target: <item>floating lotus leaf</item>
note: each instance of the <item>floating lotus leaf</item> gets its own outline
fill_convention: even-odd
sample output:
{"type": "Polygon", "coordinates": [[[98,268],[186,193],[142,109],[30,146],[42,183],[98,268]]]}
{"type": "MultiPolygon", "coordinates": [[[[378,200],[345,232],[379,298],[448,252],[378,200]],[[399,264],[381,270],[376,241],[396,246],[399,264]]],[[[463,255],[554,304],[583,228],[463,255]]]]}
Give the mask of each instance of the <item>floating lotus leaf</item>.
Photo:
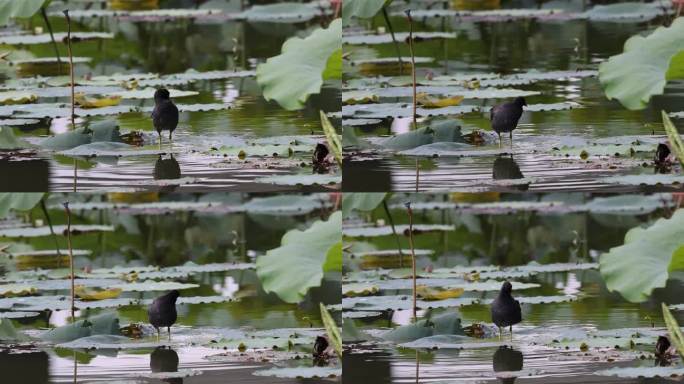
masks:
{"type": "MultiPolygon", "coordinates": [[[[386,249],[388,250],[366,251],[358,252],[354,252],[354,256],[355,255],[362,258],[367,257],[390,257],[399,256],[400,254],[399,250],[395,249],[386,249]]],[[[431,249],[414,249],[413,252],[418,257],[430,256],[436,252],[431,249]]],[[[405,256],[411,254],[412,250],[408,249],[404,249],[400,252],[405,256]]]]}
{"type": "Polygon", "coordinates": [[[605,177],[601,179],[602,182],[610,184],[631,185],[635,186],[642,185],[652,186],[661,185],[680,185],[684,183],[684,176],[673,174],[641,174],[639,175],[622,175],[605,177]]]}
{"type": "Polygon", "coordinates": [[[36,288],[31,286],[27,284],[5,284],[0,286],[0,296],[6,297],[17,296],[28,296],[36,293],[36,288]]]}
{"type": "MultiPolygon", "coordinates": [[[[505,88],[496,88],[464,89],[463,87],[443,86],[416,86],[416,92],[432,96],[445,96],[450,97],[457,96],[461,96],[466,99],[492,99],[505,98],[526,97],[540,94],[540,92],[505,88]]],[[[365,91],[370,95],[381,97],[393,98],[398,97],[412,97],[413,91],[413,87],[404,87],[396,86],[394,87],[376,88],[365,91]]],[[[345,98],[343,92],[343,99],[345,98]]]]}
{"type": "MultiPolygon", "coordinates": [[[[391,235],[393,233],[391,226],[382,226],[378,227],[359,227],[343,228],[342,233],[344,236],[351,237],[374,237],[391,235]]],[[[456,228],[452,225],[442,225],[418,224],[413,226],[414,234],[430,233],[454,231],[456,228]]],[[[395,229],[398,234],[408,233],[409,227],[408,225],[395,225],[395,229]]]]}
{"type": "Polygon", "coordinates": [[[252,199],[244,204],[240,208],[249,214],[295,215],[302,215],[307,214],[317,209],[331,206],[330,200],[324,195],[312,194],[314,195],[281,195],[261,198],[257,197],[252,199]]]}
{"type": "Polygon", "coordinates": [[[344,312],[342,316],[345,319],[349,319],[366,318],[382,316],[384,312],[372,311],[355,311],[353,312],[344,312]]]}
{"type": "MultiPolygon", "coordinates": [[[[0,106],[0,115],[11,116],[18,118],[35,118],[39,119],[46,118],[71,117],[71,109],[70,105],[61,103],[38,103],[40,104],[18,105],[10,105],[0,106]]],[[[93,109],[88,109],[76,108],[74,112],[77,116],[83,117],[86,116],[96,116],[113,115],[137,111],[137,107],[130,105],[121,105],[117,106],[97,108],[93,109]]]]}
{"type": "MultiPolygon", "coordinates": [[[[194,112],[211,111],[231,109],[233,106],[229,104],[211,103],[205,104],[176,104],[180,112],[194,112]]],[[[153,107],[148,107],[140,109],[143,112],[152,112],[153,107]]]]}
{"type": "Polygon", "coordinates": [[[656,343],[657,337],[589,337],[585,339],[575,340],[567,340],[555,341],[546,345],[565,350],[579,351],[585,349],[631,349],[636,345],[653,345],[656,343]]]}
{"type": "Polygon", "coordinates": [[[389,4],[393,0],[350,0],[343,3],[342,8],[343,21],[346,26],[352,18],[365,18],[363,19],[373,18],[380,10],[384,6],[389,4]]]}
{"type": "Polygon", "coordinates": [[[557,155],[577,157],[584,159],[591,156],[632,156],[637,153],[642,152],[654,152],[656,149],[656,145],[646,144],[616,145],[603,145],[596,144],[578,147],[563,147],[552,153],[557,155]]]}
{"type": "MultiPolygon", "coordinates": [[[[370,45],[391,43],[393,41],[391,34],[367,34],[363,35],[342,35],[342,43],[352,45],[370,45]]],[[[455,39],[458,35],[455,33],[441,32],[414,32],[412,37],[416,40],[450,39],[455,39]]],[[[394,34],[397,41],[406,41],[409,35],[408,32],[399,32],[394,34]]]]}
{"type": "Polygon", "coordinates": [[[120,288],[106,289],[97,289],[80,286],[75,286],[74,291],[75,295],[80,299],[86,301],[109,299],[117,298],[121,294],[122,290],[120,288]]]}
{"type": "Polygon", "coordinates": [[[22,139],[16,137],[12,127],[4,127],[0,126],[0,149],[5,150],[28,148],[32,146],[32,145],[22,139]]]}
{"type": "Polygon", "coordinates": [[[651,3],[627,2],[604,5],[597,5],[586,11],[581,16],[593,21],[623,21],[629,19],[643,21],[650,20],[664,15],[662,14],[673,12],[665,4],[651,3]]]}
{"type": "MultiPolygon", "coordinates": [[[[0,237],[15,237],[19,238],[30,237],[35,237],[50,236],[51,234],[49,226],[43,226],[41,227],[12,228],[0,229],[0,237]]],[[[72,225],[71,228],[72,235],[102,232],[109,232],[114,231],[114,227],[107,225],[72,225]]],[[[56,234],[65,234],[67,230],[67,225],[53,225],[53,229],[56,234]]]]}
{"type": "Polygon", "coordinates": [[[4,92],[0,92],[0,104],[26,104],[31,103],[37,100],[37,95],[31,92],[27,91],[6,91],[4,92]]]}
{"type": "Polygon", "coordinates": [[[335,57],[334,52],[341,51],[340,38],[342,27],[341,19],[336,19],[325,29],[317,29],[304,39],[297,37],[290,38],[283,45],[281,55],[269,58],[266,63],[257,66],[257,80],[263,91],[263,97],[267,100],[275,100],[283,107],[289,110],[302,109],[310,94],[319,93],[323,83],[323,73],[329,65],[329,58],[335,57]]]}
{"type": "Polygon", "coordinates": [[[185,80],[189,81],[204,80],[211,80],[224,79],[237,78],[252,77],[256,76],[256,71],[250,70],[244,70],[240,71],[236,70],[232,71],[231,70],[221,71],[206,71],[202,72],[190,69],[185,72],[163,76],[160,80],[185,80]]]}
{"type": "Polygon", "coordinates": [[[11,118],[9,119],[0,119],[0,126],[15,126],[32,125],[40,123],[40,120],[36,119],[11,118]]]}
{"type": "Polygon", "coordinates": [[[287,368],[272,368],[265,370],[258,370],[253,372],[253,375],[257,376],[276,377],[281,378],[302,379],[325,378],[333,378],[342,376],[342,369],[333,367],[309,367],[287,368]]]}
{"type": "MultiPolygon", "coordinates": [[[[474,282],[463,280],[456,278],[417,278],[417,284],[424,285],[430,287],[437,287],[447,289],[463,288],[466,292],[493,291],[500,291],[502,284],[500,281],[494,280],[478,281],[474,282]]],[[[409,279],[392,279],[394,280],[381,281],[377,283],[381,290],[412,289],[412,281],[409,279]]],[[[513,290],[522,290],[541,287],[536,283],[524,283],[512,281],[513,290]]]]}
{"type": "MultiPolygon", "coordinates": [[[[41,314],[40,312],[20,311],[17,311],[13,312],[0,312],[0,318],[9,319],[15,319],[30,318],[40,316],[41,314]]],[[[2,336],[0,336],[0,339],[2,339],[2,336]]]]}
{"type": "Polygon", "coordinates": [[[140,377],[161,380],[165,381],[166,380],[180,379],[190,377],[198,376],[203,374],[203,371],[195,369],[180,369],[173,372],[136,372],[133,376],[140,377]]]}
{"type": "Polygon", "coordinates": [[[684,33],[684,19],[676,18],[669,27],[659,27],[648,36],[634,35],[624,43],[624,53],[610,57],[607,61],[602,62],[599,67],[599,78],[606,94],[609,99],[616,99],[624,106],[630,110],[644,109],[653,95],[662,94],[668,79],[668,73],[676,71],[681,65],[682,60],[675,60],[684,50],[684,41],[680,38],[684,33]]]}
{"type": "MultiPolygon", "coordinates": [[[[46,34],[27,35],[29,34],[15,35],[10,35],[0,36],[0,44],[15,45],[21,45],[44,44],[52,42],[50,34],[44,33],[46,34]]],[[[99,39],[112,39],[115,34],[100,32],[72,32],[71,37],[73,42],[79,41],[99,39]]],[[[54,33],[54,41],[66,41],[67,33],[63,32],[54,33]]]]}
{"type": "Polygon", "coordinates": [[[567,110],[579,108],[583,107],[578,103],[574,102],[559,102],[561,103],[541,104],[531,104],[525,107],[524,110],[532,112],[553,111],[567,110]]]}
{"type": "Polygon", "coordinates": [[[526,265],[511,267],[511,269],[518,271],[532,272],[541,273],[549,273],[571,271],[575,270],[579,270],[598,269],[599,266],[598,263],[559,263],[541,264],[534,262],[532,262],[526,265]]]}
{"type": "Polygon", "coordinates": [[[313,185],[328,185],[341,183],[341,176],[337,175],[319,174],[298,174],[296,175],[282,175],[263,177],[255,179],[255,182],[259,183],[291,186],[302,185],[306,186],[313,185]]]}
{"type": "Polygon", "coordinates": [[[260,349],[272,349],[289,350],[295,345],[300,345],[313,344],[314,340],[312,337],[246,337],[248,338],[232,339],[222,339],[207,345],[213,348],[217,348],[237,350],[243,349],[247,350],[260,349]]]}
{"type": "MultiPolygon", "coordinates": [[[[379,103],[381,104],[342,105],[342,114],[344,117],[365,118],[376,118],[383,119],[388,118],[411,117],[413,116],[412,104],[408,103],[379,103]]],[[[479,107],[472,105],[462,105],[440,108],[416,108],[416,116],[433,116],[458,115],[478,111],[479,107]]]]}
{"type": "MultiPolygon", "coordinates": [[[[115,97],[119,97],[125,99],[153,99],[156,88],[144,88],[142,89],[130,90],[124,91],[114,92],[109,96],[115,97]]],[[[186,91],[173,89],[169,89],[171,99],[172,98],[178,98],[182,97],[195,96],[200,93],[196,91],[186,91]]]]}
{"type": "Polygon", "coordinates": [[[653,367],[651,366],[643,366],[641,367],[616,367],[604,370],[600,370],[593,373],[596,375],[603,376],[613,376],[623,378],[653,378],[657,377],[665,379],[677,378],[684,375],[684,368],[676,366],[664,366],[666,367],[658,366],[653,367]]]}
{"type": "Polygon", "coordinates": [[[469,350],[484,348],[494,348],[511,344],[510,342],[502,341],[496,341],[474,342],[472,338],[460,335],[436,335],[434,336],[425,337],[406,343],[399,344],[401,347],[417,349],[446,349],[469,350]]]}
{"type": "MultiPolygon", "coordinates": [[[[567,295],[559,296],[561,295],[557,296],[517,296],[516,299],[522,304],[545,304],[556,303],[571,302],[579,299],[575,296],[567,295]]],[[[481,302],[483,304],[488,305],[492,303],[494,299],[488,299],[481,302]]]]}
{"type": "Polygon", "coordinates": [[[576,210],[589,212],[593,214],[632,215],[648,214],[664,207],[673,205],[672,195],[666,194],[655,194],[651,195],[624,195],[605,197],[597,197],[580,206],[576,210]]]}
{"type": "Polygon", "coordinates": [[[95,142],[80,145],[70,149],[58,152],[58,154],[75,157],[120,157],[143,156],[156,156],[170,153],[168,149],[164,150],[157,149],[158,147],[154,146],[150,146],[146,149],[119,142],[95,142]]]}
{"type": "Polygon", "coordinates": [[[83,320],[79,320],[73,323],[52,329],[45,332],[40,335],[41,339],[57,343],[63,343],[68,342],[85,337],[93,335],[114,335],[119,334],[119,321],[113,313],[106,313],[83,320]]]}
{"type": "Polygon", "coordinates": [[[631,302],[642,302],[648,299],[654,289],[664,287],[668,278],[670,271],[680,269],[684,259],[684,254],[678,251],[684,244],[684,209],[675,211],[670,219],[659,219],[647,228],[637,227],[630,229],[625,236],[624,244],[613,248],[600,256],[600,270],[607,287],[611,291],[617,291],[626,299],[631,302]]]}
{"type": "Polygon", "coordinates": [[[379,124],[383,121],[380,119],[367,119],[362,118],[358,119],[346,119],[342,121],[342,125],[343,127],[350,126],[350,127],[354,126],[358,126],[373,125],[379,124]]]}
{"type": "Polygon", "coordinates": [[[212,150],[211,153],[221,154],[222,155],[235,156],[242,158],[255,156],[256,157],[290,157],[296,152],[313,152],[314,147],[307,145],[254,145],[256,144],[236,147],[222,146],[216,150],[212,150]]]}
{"type": "Polygon", "coordinates": [[[114,349],[118,350],[131,349],[150,349],[159,347],[164,344],[153,342],[142,342],[122,336],[110,334],[99,334],[95,335],[83,337],[67,342],[55,345],[60,348],[77,349],[114,349]]]}
{"type": "Polygon", "coordinates": [[[374,193],[356,193],[343,196],[342,205],[344,217],[348,217],[352,211],[358,210],[359,211],[372,211],[383,202],[387,195],[386,193],[374,193]]]}
{"type": "MultiPolygon", "coordinates": [[[[413,304],[411,296],[403,295],[388,295],[386,296],[368,296],[346,297],[342,299],[342,303],[343,309],[350,309],[364,311],[386,311],[390,310],[399,311],[412,309],[413,304]]],[[[419,309],[450,308],[470,305],[480,302],[475,298],[454,298],[435,301],[417,300],[416,304],[419,309]]]]}
{"type": "Polygon", "coordinates": [[[6,192],[4,193],[0,193],[0,217],[5,217],[11,210],[22,211],[27,211],[33,209],[40,201],[43,197],[44,193],[37,192],[17,193],[12,193],[6,192]]]}
{"type": "Polygon", "coordinates": [[[449,312],[427,319],[419,320],[413,324],[400,326],[381,335],[382,338],[396,343],[403,343],[420,339],[426,337],[437,335],[465,335],[458,312],[449,312]]]}
{"type": "Polygon", "coordinates": [[[376,285],[364,283],[354,283],[350,284],[344,284],[342,294],[347,297],[364,296],[368,296],[376,294],[379,292],[379,288],[376,285]]]}
{"type": "Polygon", "coordinates": [[[93,97],[89,97],[84,94],[79,93],[75,95],[75,103],[83,108],[98,108],[110,106],[115,106],[120,104],[121,100],[121,96],[115,96],[93,97]]]}
{"type": "Polygon", "coordinates": [[[28,337],[15,329],[12,322],[9,318],[4,318],[0,317],[0,340],[5,341],[23,341],[28,340],[28,337]]]}
{"type": "Polygon", "coordinates": [[[274,4],[262,5],[255,5],[236,16],[237,18],[246,20],[252,22],[302,22],[310,20],[320,15],[322,10],[315,7],[313,3],[283,2],[274,4]]]}
{"type": "Polygon", "coordinates": [[[160,282],[149,280],[146,281],[129,283],[118,284],[110,288],[115,289],[121,289],[124,291],[133,291],[137,292],[156,291],[160,291],[181,290],[195,288],[200,286],[197,284],[182,283],[163,281],[160,282]]]}
{"type": "Polygon", "coordinates": [[[338,211],[331,215],[327,221],[315,221],[305,232],[296,229],[288,231],[282,238],[280,247],[270,250],[263,256],[258,257],[256,263],[257,274],[265,291],[275,293],[286,302],[295,303],[302,300],[310,288],[319,286],[324,276],[325,266],[330,265],[333,260],[338,261],[331,264],[341,264],[342,255],[341,238],[339,230],[342,224],[342,213],[338,211]]]}

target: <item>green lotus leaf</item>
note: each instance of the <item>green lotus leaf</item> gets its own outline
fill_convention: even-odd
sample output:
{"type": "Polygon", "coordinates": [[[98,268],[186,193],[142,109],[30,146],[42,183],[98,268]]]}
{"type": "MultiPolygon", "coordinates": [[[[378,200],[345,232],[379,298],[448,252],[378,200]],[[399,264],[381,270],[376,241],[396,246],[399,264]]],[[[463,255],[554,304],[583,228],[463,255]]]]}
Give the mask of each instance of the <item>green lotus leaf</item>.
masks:
{"type": "Polygon", "coordinates": [[[654,288],[664,288],[672,267],[679,269],[684,261],[684,252],[677,252],[684,244],[684,210],[677,210],[670,219],[663,218],[658,220],[647,228],[635,227],[628,231],[623,245],[614,248],[600,256],[600,271],[609,290],[618,292],[627,300],[631,302],[642,302],[648,299],[654,288]]]}
{"type": "Polygon", "coordinates": [[[392,0],[344,0],[342,8],[342,13],[344,24],[348,24],[351,18],[373,18],[384,5],[392,2],[392,0]]]}
{"type": "Polygon", "coordinates": [[[324,265],[332,258],[341,258],[341,237],[340,230],[342,223],[342,213],[338,211],[331,215],[327,221],[316,221],[307,229],[303,231],[295,229],[288,232],[283,236],[280,247],[270,250],[263,256],[258,257],[256,262],[257,274],[266,292],[274,292],[284,301],[294,303],[301,301],[307,293],[309,289],[320,285],[324,275],[324,265]]]}
{"type": "Polygon", "coordinates": [[[352,194],[345,194],[342,201],[343,213],[343,217],[348,217],[353,210],[366,211],[371,211],[381,204],[388,193],[354,193],[352,194]]]}
{"type": "Polygon", "coordinates": [[[0,217],[4,217],[11,210],[26,211],[30,210],[37,205],[43,197],[45,193],[0,193],[0,217]]]}
{"type": "Polygon", "coordinates": [[[667,74],[681,71],[684,66],[684,60],[681,60],[684,49],[684,40],[680,37],[684,35],[684,19],[678,18],[673,21],[670,27],[660,27],[647,36],[635,35],[626,41],[623,53],[611,57],[599,66],[599,78],[608,99],[616,99],[625,107],[631,110],[637,110],[644,109],[653,95],[662,94],[668,79],[673,77],[667,74]]]}
{"type": "Polygon", "coordinates": [[[275,100],[283,107],[289,110],[302,109],[309,95],[319,93],[323,83],[323,73],[328,65],[329,59],[335,52],[341,49],[340,37],[342,32],[342,24],[340,19],[335,19],[327,29],[318,28],[304,39],[297,37],[290,38],[282,45],[282,54],[269,58],[266,63],[257,66],[257,81],[263,90],[263,95],[266,100],[275,100]]]}
{"type": "Polygon", "coordinates": [[[25,18],[30,17],[38,11],[42,7],[44,3],[51,1],[49,0],[23,0],[19,1],[13,0],[0,0],[0,26],[7,24],[10,18],[17,17],[25,18]]]}

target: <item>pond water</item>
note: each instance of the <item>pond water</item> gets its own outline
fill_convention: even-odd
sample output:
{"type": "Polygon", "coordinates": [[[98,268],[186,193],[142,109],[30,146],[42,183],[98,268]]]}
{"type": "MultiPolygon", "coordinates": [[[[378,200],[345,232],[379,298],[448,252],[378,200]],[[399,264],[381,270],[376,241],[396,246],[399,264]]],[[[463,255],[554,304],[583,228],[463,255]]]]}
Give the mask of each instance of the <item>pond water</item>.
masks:
{"type": "MultiPolygon", "coordinates": [[[[15,284],[40,288],[32,296],[15,298],[7,294],[2,298],[3,316],[32,307],[28,317],[11,320],[16,330],[34,338],[17,343],[4,341],[0,349],[0,362],[8,382],[44,383],[53,382],[142,382],[204,383],[225,382],[226,378],[252,383],[290,382],[294,379],[260,376],[254,372],[278,368],[297,367],[312,368],[313,337],[323,334],[319,304],[338,305],[340,301],[340,272],[326,273],[321,285],[310,290],[298,304],[288,304],[273,293],[266,293],[254,267],[256,258],[279,245],[281,237],[290,229],[305,229],[314,221],[326,217],[333,205],[326,195],[296,196],[251,196],[246,194],[167,195],[147,194],[131,195],[51,194],[46,202],[54,226],[67,223],[62,201],[71,202],[73,225],[113,225],[111,229],[73,236],[74,262],[78,276],[89,277],[75,280],[77,285],[110,287],[113,282],[124,282],[116,303],[108,299],[77,303],[76,320],[94,319],[103,314],[114,314],[120,327],[140,323],[140,335],[120,345],[106,339],[93,340],[95,349],[84,346],[63,347],[66,340],[45,341],[44,331],[70,324],[68,279],[59,278],[67,274],[68,256],[30,255],[32,251],[56,249],[52,236],[28,237],[32,228],[25,224],[44,225],[44,217],[39,207],[25,214],[10,214],[1,221],[3,230],[20,227],[20,234],[2,234],[2,291],[15,284]],[[163,328],[160,343],[148,320],[148,301],[165,293],[167,287],[134,289],[126,282],[149,282],[148,278],[167,284],[182,284],[177,323],[171,328],[171,341],[163,328]],[[67,289],[40,284],[59,284],[67,289]],[[36,280],[42,272],[50,275],[36,280]],[[245,212],[245,204],[249,204],[250,212],[245,212]],[[240,353],[240,342],[246,348],[240,353]],[[154,377],[164,373],[169,377],[154,377]]],[[[63,250],[67,248],[66,238],[59,233],[57,240],[63,250]]],[[[336,369],[332,361],[328,369],[336,369]]]]}
{"type": "MultiPolygon", "coordinates": [[[[123,136],[134,131],[143,135],[135,140],[153,153],[138,155],[114,150],[115,154],[99,153],[98,157],[65,155],[44,151],[28,156],[4,154],[0,166],[5,174],[15,176],[16,184],[7,188],[18,191],[39,190],[75,191],[110,190],[153,190],[165,187],[185,191],[229,190],[254,191],[323,190],[322,186],[309,184],[305,177],[311,175],[311,154],[317,142],[325,142],[318,111],[339,112],[339,81],[326,81],[320,94],[313,95],[302,110],[288,112],[274,102],[265,100],[255,77],[255,67],[281,52],[283,42],[293,36],[305,36],[321,24],[317,17],[291,21],[267,22],[203,15],[195,17],[117,17],[110,13],[99,17],[75,15],[71,21],[74,32],[108,32],[112,37],[73,42],[74,56],[88,61],[74,63],[75,77],[108,82],[102,86],[86,86],[76,89],[86,92],[88,97],[110,96],[138,83],[139,88],[166,86],[171,89],[194,92],[188,96],[171,97],[177,105],[203,104],[199,111],[181,108],[179,124],[171,144],[165,131],[162,149],[157,149],[158,137],[149,114],[154,104],[151,94],[141,99],[124,97],[117,108],[134,108],[135,112],[103,111],[108,108],[84,110],[89,116],[79,116],[75,123],[80,127],[103,121],[115,122],[123,136]],[[250,146],[278,145],[282,148],[302,144],[291,156],[278,150],[280,156],[252,156],[250,146]],[[275,184],[261,179],[281,175],[303,175],[302,185],[275,184]],[[246,149],[247,159],[223,155],[221,147],[246,149]],[[170,79],[189,70],[199,72],[195,78],[170,79]],[[122,89],[121,80],[129,80],[122,89]],[[214,71],[225,71],[219,76],[214,71]]],[[[22,60],[55,56],[52,44],[22,44],[21,38],[18,43],[0,44],[0,51],[9,53],[7,62],[0,63],[0,88],[42,93],[35,102],[41,107],[56,103],[69,103],[68,77],[59,75],[57,65],[31,66],[16,63],[22,60]],[[56,96],[57,89],[32,84],[29,80],[37,78],[62,90],[56,96]]],[[[36,117],[51,116],[13,126],[16,135],[37,146],[47,136],[66,132],[71,128],[68,114],[27,106],[36,117]]],[[[190,1],[162,2],[164,8],[204,11],[217,10],[226,15],[238,13],[251,5],[240,1],[214,0],[200,4],[190,1]]],[[[38,15],[7,27],[2,33],[9,36],[39,30],[47,33],[42,17],[38,15]]],[[[67,7],[56,1],[50,8],[49,19],[55,32],[66,32],[67,26],[61,10],[67,7]]],[[[84,9],[96,11],[107,6],[101,2],[84,2],[70,5],[72,13],[84,9]]],[[[10,110],[1,112],[3,119],[27,116],[10,110]]],[[[66,44],[59,43],[60,58],[68,57],[66,44]]]]}
{"type": "MultiPolygon", "coordinates": [[[[675,112],[681,110],[683,84],[681,80],[669,80],[664,94],[652,98],[646,110],[629,111],[616,101],[607,99],[595,72],[601,62],[622,52],[624,41],[636,34],[650,32],[667,21],[661,17],[642,17],[605,21],[557,16],[521,17],[492,16],[488,18],[448,17],[425,17],[418,13],[414,18],[413,31],[454,33],[448,38],[416,41],[415,46],[417,81],[425,86],[418,88],[433,98],[459,96],[459,84],[439,76],[480,79],[480,88],[497,87],[489,96],[467,96],[460,105],[478,109],[463,114],[444,112],[447,116],[433,116],[432,122],[447,120],[460,124],[462,136],[478,130],[484,141],[479,145],[464,144],[424,147],[422,151],[390,148],[382,144],[385,136],[408,132],[411,122],[410,67],[400,76],[398,65],[379,67],[361,63],[365,60],[397,57],[393,43],[365,45],[363,35],[387,28],[380,14],[371,21],[362,21],[344,30],[347,39],[343,103],[360,94],[379,96],[375,103],[402,103],[406,107],[401,115],[379,107],[371,125],[354,120],[368,116],[359,105],[343,105],[344,130],[353,130],[359,139],[366,139],[379,146],[371,149],[348,149],[345,161],[345,191],[419,191],[486,190],[517,191],[601,190],[605,191],[648,190],[644,186],[616,182],[610,176],[630,174],[653,175],[653,147],[632,155],[628,148],[639,140],[665,141],[660,110],[675,112]],[[513,99],[503,88],[522,91],[528,105],[513,136],[512,146],[506,133],[502,149],[490,126],[489,111],[491,106],[513,99]],[[574,103],[571,109],[553,110],[553,103],[574,103]],[[621,144],[598,154],[597,146],[621,144]],[[582,150],[589,152],[587,160],[579,156],[582,150]],[[496,80],[488,84],[486,74],[496,80]]],[[[501,9],[522,9],[529,12],[559,9],[568,14],[592,9],[591,1],[501,1],[501,9]]],[[[403,9],[462,10],[454,7],[470,3],[454,1],[449,7],[443,2],[399,4],[390,10],[390,19],[395,31],[408,32],[409,26],[403,9]]],[[[410,58],[409,45],[402,41],[398,45],[405,62],[410,58]]],[[[419,127],[429,124],[419,117],[419,127]]],[[[660,189],[673,188],[667,182],[660,189]]],[[[681,128],[681,120],[674,119],[675,124],[681,128]]]]}
{"type": "MultiPolygon", "coordinates": [[[[647,301],[637,304],[628,302],[619,294],[608,290],[597,263],[599,255],[622,244],[628,229],[670,214],[666,205],[645,207],[645,200],[607,212],[587,212],[584,204],[593,202],[596,197],[573,194],[531,195],[466,195],[396,194],[387,202],[396,225],[408,224],[409,219],[403,203],[410,200],[414,206],[413,221],[417,226],[414,241],[417,263],[419,295],[427,295],[420,285],[444,292],[454,289],[454,295],[430,302],[427,296],[418,298],[418,319],[433,319],[437,325],[440,316],[455,316],[467,328],[477,323],[482,333],[477,337],[460,329],[432,335],[417,328],[403,334],[387,332],[391,329],[411,324],[411,261],[407,233],[398,228],[399,240],[390,235],[375,236],[371,227],[389,224],[381,207],[368,214],[353,214],[344,222],[345,244],[350,250],[345,254],[342,303],[348,349],[344,359],[344,381],[376,383],[403,382],[439,383],[530,382],[558,383],[621,382],[661,382],[657,379],[634,379],[597,375],[601,371],[618,367],[656,367],[654,355],[656,337],[667,333],[659,303],[681,303],[682,274],[671,275],[665,288],[656,289],[647,301]],[[513,335],[506,329],[501,340],[491,319],[489,302],[496,297],[504,279],[513,281],[513,296],[522,303],[522,322],[513,326],[513,335]],[[379,250],[396,250],[398,240],[404,250],[403,260],[395,251],[382,255],[379,250]],[[348,331],[348,322],[354,322],[354,331],[348,331]]],[[[674,313],[680,324],[684,317],[681,312],[674,313]]],[[[598,200],[605,207],[612,205],[606,200],[598,200]]]]}

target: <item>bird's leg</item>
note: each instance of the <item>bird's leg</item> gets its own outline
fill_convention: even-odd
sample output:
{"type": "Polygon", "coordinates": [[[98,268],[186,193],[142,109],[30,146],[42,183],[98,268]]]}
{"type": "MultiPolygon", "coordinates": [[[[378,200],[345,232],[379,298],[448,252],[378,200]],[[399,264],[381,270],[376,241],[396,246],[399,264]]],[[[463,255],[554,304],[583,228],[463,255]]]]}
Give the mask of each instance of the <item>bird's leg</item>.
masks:
{"type": "Polygon", "coordinates": [[[509,133],[510,137],[510,143],[512,149],[513,147],[513,142],[512,135],[512,131],[509,133]]]}
{"type": "Polygon", "coordinates": [[[501,149],[502,145],[502,140],[501,135],[498,131],[497,133],[499,140],[499,146],[501,149]]]}
{"type": "Polygon", "coordinates": [[[500,327],[498,327],[499,331],[499,338],[501,341],[502,337],[502,328],[500,327]]]}
{"type": "Polygon", "coordinates": [[[162,142],[161,131],[158,131],[159,137],[159,148],[161,151],[162,146],[162,142]]]}
{"type": "Polygon", "coordinates": [[[168,335],[168,340],[171,341],[171,338],[170,327],[167,327],[168,335]]]}
{"type": "Polygon", "coordinates": [[[169,139],[172,143],[172,131],[170,131],[169,134],[169,139]]]}
{"type": "Polygon", "coordinates": [[[157,342],[161,341],[160,340],[160,332],[159,328],[156,328],[157,332],[157,342]]]}
{"type": "Polygon", "coordinates": [[[509,326],[510,335],[511,337],[511,342],[513,339],[512,326],[513,325],[509,326]]]}

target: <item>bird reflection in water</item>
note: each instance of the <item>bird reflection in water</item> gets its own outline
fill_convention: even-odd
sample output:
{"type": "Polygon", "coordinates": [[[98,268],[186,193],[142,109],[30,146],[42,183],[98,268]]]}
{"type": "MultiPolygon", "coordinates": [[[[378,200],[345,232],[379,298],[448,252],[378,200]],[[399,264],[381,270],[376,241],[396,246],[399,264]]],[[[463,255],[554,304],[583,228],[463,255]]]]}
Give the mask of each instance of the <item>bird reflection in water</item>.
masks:
{"type": "Polygon", "coordinates": [[[181,177],[181,173],[180,166],[177,160],[171,154],[169,158],[164,158],[160,154],[155,163],[153,175],[154,179],[158,180],[177,179],[181,177]]]}
{"type": "Polygon", "coordinates": [[[496,374],[502,383],[507,384],[512,384],[515,382],[516,376],[512,376],[513,373],[523,370],[523,353],[508,346],[500,346],[493,355],[493,368],[494,372],[501,373],[505,372],[505,374],[496,374]]]}
{"type": "MultiPolygon", "coordinates": [[[[499,156],[495,159],[493,166],[493,180],[506,180],[523,179],[524,176],[519,167],[512,156],[499,156]]],[[[523,184],[515,186],[519,189],[523,190],[527,190],[528,186],[527,184],[523,184]]]]}
{"type": "MultiPolygon", "coordinates": [[[[150,355],[150,368],[152,373],[167,372],[178,372],[179,358],[177,353],[173,349],[164,347],[157,347],[150,355]]],[[[183,378],[167,378],[162,380],[163,381],[170,384],[183,384],[183,378]]]]}

